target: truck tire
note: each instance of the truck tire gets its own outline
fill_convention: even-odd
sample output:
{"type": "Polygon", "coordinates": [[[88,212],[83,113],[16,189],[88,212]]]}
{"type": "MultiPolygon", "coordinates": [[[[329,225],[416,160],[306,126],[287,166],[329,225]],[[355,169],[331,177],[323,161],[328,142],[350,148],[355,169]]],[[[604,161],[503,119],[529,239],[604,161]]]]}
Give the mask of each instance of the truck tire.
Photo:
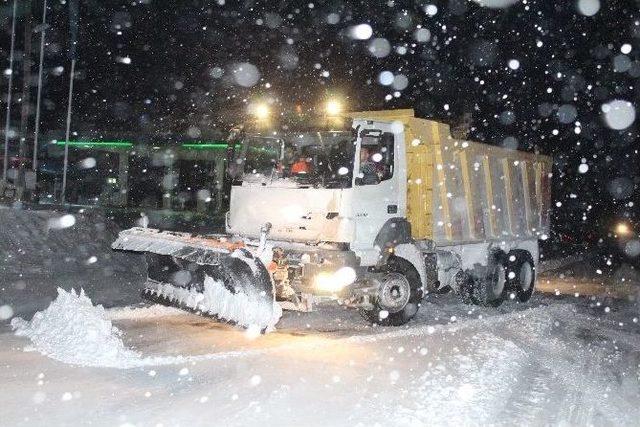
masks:
{"type": "Polygon", "coordinates": [[[384,285],[379,291],[381,295],[377,298],[373,309],[366,310],[362,309],[359,310],[362,317],[369,322],[383,326],[399,326],[405,324],[414,317],[418,310],[423,296],[422,282],[419,273],[410,262],[402,258],[393,256],[389,258],[387,262],[384,266],[376,271],[380,273],[389,273],[389,277],[388,286],[384,285]],[[397,299],[401,301],[401,306],[392,306],[393,301],[389,304],[385,304],[384,300],[389,298],[395,292],[397,299]]]}
{"type": "Polygon", "coordinates": [[[535,265],[532,257],[528,251],[524,250],[514,250],[509,253],[507,266],[508,282],[509,289],[516,292],[517,299],[521,302],[528,302],[534,291],[536,278],[535,273],[535,265]]]}
{"type": "Polygon", "coordinates": [[[474,280],[474,285],[471,298],[475,304],[488,307],[497,307],[502,304],[507,297],[508,290],[507,273],[504,263],[504,253],[496,253],[491,258],[484,276],[479,278],[477,276],[474,280]]]}
{"type": "Polygon", "coordinates": [[[460,269],[454,278],[455,284],[456,282],[457,294],[463,304],[473,304],[473,292],[475,283],[472,275],[460,269]]]}

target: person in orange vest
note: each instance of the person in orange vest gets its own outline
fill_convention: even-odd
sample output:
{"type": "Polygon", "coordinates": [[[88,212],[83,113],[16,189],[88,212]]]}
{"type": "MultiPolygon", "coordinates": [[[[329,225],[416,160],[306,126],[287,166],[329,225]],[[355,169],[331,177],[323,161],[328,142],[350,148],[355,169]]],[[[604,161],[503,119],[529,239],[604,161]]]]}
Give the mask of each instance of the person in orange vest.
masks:
{"type": "Polygon", "coordinates": [[[292,164],[291,169],[291,173],[292,175],[303,174],[308,174],[310,171],[310,166],[308,162],[306,157],[300,155],[295,163],[292,164]]]}

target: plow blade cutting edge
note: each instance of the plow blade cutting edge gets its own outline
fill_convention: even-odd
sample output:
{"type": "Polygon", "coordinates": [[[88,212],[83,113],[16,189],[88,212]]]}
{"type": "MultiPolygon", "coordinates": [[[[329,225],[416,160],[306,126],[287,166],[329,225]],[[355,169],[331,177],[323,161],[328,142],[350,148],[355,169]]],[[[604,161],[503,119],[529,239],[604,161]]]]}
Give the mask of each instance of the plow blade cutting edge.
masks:
{"type": "Polygon", "coordinates": [[[246,248],[242,242],[230,242],[223,236],[194,236],[187,233],[166,232],[150,229],[134,228],[120,232],[118,238],[112,245],[112,249],[144,253],[147,261],[148,277],[144,293],[147,298],[168,305],[176,306],[247,328],[257,328],[261,331],[271,330],[282,314],[280,306],[275,301],[274,288],[269,274],[262,261],[246,248]]]}

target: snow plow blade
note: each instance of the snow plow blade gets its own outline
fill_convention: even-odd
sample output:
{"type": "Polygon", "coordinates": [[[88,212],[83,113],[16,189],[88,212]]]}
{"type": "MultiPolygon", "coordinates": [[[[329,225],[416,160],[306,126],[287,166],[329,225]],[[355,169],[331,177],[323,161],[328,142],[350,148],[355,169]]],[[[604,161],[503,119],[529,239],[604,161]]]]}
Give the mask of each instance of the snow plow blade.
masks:
{"type": "Polygon", "coordinates": [[[246,328],[257,328],[263,332],[272,329],[279,319],[282,313],[280,306],[276,303],[273,286],[270,275],[261,260],[245,247],[244,243],[231,241],[223,236],[195,236],[187,233],[167,232],[152,229],[134,228],[120,232],[112,247],[116,250],[143,252],[147,260],[148,278],[143,295],[151,300],[185,309],[246,328]]]}

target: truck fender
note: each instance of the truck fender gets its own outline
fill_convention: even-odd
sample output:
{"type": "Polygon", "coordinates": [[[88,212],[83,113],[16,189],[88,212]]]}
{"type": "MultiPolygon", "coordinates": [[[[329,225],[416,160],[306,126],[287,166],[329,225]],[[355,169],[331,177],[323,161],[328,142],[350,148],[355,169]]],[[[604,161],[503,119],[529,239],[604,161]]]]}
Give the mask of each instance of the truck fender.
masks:
{"type": "Polygon", "coordinates": [[[412,242],[411,233],[411,227],[409,222],[403,218],[390,218],[383,224],[374,241],[374,246],[379,247],[382,251],[389,247],[394,247],[400,244],[412,242]]]}
{"type": "Polygon", "coordinates": [[[394,247],[393,254],[406,260],[412,264],[419,274],[422,282],[423,291],[427,291],[428,287],[425,263],[423,257],[422,252],[414,243],[403,243],[394,247]]]}
{"type": "Polygon", "coordinates": [[[385,264],[391,252],[400,244],[412,243],[410,223],[404,218],[389,218],[379,230],[374,241],[374,247],[378,252],[378,266],[385,264]]]}

